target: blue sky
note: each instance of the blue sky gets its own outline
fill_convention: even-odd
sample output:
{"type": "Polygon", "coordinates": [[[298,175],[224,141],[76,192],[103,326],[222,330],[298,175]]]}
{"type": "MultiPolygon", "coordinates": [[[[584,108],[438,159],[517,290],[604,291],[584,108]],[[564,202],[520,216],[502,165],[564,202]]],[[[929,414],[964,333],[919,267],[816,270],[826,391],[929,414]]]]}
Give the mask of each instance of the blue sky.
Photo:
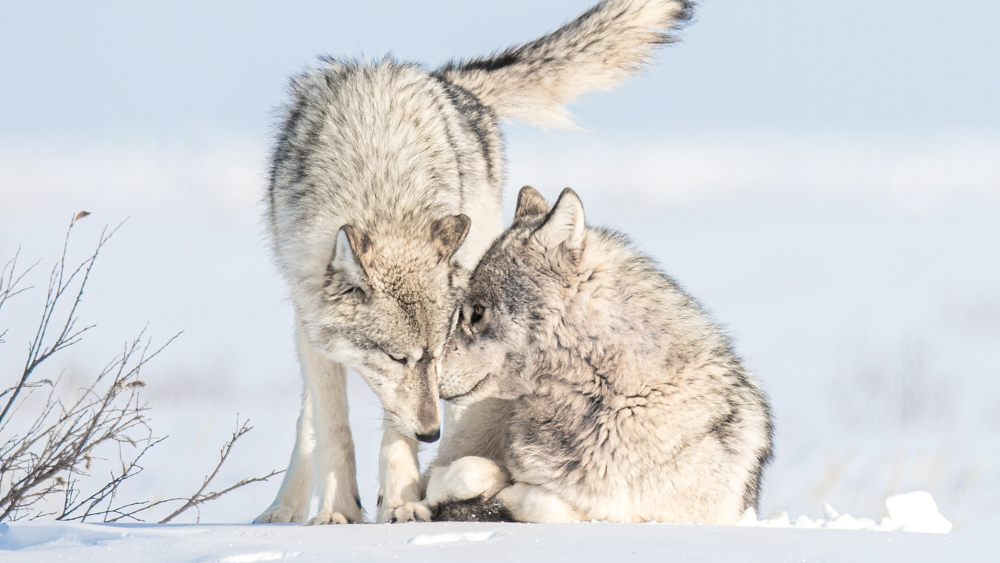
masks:
{"type": "MultiPolygon", "coordinates": [[[[584,11],[590,0],[479,2],[451,1],[338,1],[94,2],[6,0],[0,7],[0,138],[65,136],[107,138],[135,135],[185,135],[207,130],[252,135],[267,133],[271,109],[283,100],[286,77],[314,60],[316,53],[375,57],[391,51],[398,57],[434,65],[451,58],[474,56],[537,36],[584,11]]],[[[927,0],[899,0],[819,2],[797,0],[709,1],[699,7],[695,22],[683,32],[684,43],[661,51],[658,65],[614,94],[593,94],[575,110],[585,127],[602,130],[667,131],[678,128],[925,130],[930,129],[999,129],[1000,121],[1000,42],[997,38],[1000,4],[991,0],[956,0],[945,4],[927,0]]]]}

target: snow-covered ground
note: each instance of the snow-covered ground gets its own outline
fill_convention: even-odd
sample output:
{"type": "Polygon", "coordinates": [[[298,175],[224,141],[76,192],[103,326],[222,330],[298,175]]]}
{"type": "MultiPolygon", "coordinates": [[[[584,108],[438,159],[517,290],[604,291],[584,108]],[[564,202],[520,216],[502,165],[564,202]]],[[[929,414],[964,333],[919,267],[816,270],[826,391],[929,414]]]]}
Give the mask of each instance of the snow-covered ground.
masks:
{"type": "Polygon", "coordinates": [[[953,525],[941,516],[929,494],[918,492],[890,497],[886,502],[889,515],[880,522],[839,513],[827,505],[826,518],[814,519],[802,516],[791,522],[785,512],[758,521],[750,509],[738,526],[727,527],[660,523],[632,524],[589,522],[554,524],[466,523],[394,524],[314,527],[294,525],[169,525],[44,522],[0,524],[0,553],[6,561],[62,561],[103,563],[107,561],[251,563],[265,561],[428,561],[570,560],[579,561],[776,561],[995,561],[1000,532],[948,535],[953,525]]]}
{"type": "Polygon", "coordinates": [[[0,560],[15,562],[42,562],[105,563],[112,561],[232,563],[330,561],[438,561],[442,563],[476,561],[722,561],[768,563],[776,561],[995,562],[1000,544],[998,535],[947,535],[892,532],[724,527],[669,524],[566,523],[545,525],[465,523],[335,526],[329,527],[201,525],[111,525],[35,523],[9,525],[0,534],[0,560]]]}

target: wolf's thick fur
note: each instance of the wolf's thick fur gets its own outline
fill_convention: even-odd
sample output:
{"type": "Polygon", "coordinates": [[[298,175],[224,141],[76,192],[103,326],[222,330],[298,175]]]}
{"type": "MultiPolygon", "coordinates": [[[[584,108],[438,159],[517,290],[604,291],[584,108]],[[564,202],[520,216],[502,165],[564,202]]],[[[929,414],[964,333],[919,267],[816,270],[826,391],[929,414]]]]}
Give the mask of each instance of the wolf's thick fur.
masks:
{"type": "Polygon", "coordinates": [[[565,190],[551,211],[537,191],[523,188],[513,226],[493,244],[474,271],[458,322],[441,361],[440,388],[443,398],[466,403],[489,397],[469,408],[457,433],[443,443],[428,485],[427,500],[440,514],[459,515],[451,500],[468,508],[470,498],[481,498],[495,515],[506,511],[520,521],[590,520],[736,523],[746,508],[757,506],[762,469],[771,457],[771,423],[767,401],[755,378],[742,365],[727,337],[692,298],[619,234],[585,226],[583,207],[573,190],[565,190]]]}
{"type": "Polygon", "coordinates": [[[379,521],[425,519],[430,516],[418,502],[421,498],[416,439],[434,441],[440,433],[435,362],[445,341],[455,305],[470,270],[502,227],[503,146],[498,122],[502,118],[519,118],[537,122],[565,123],[564,105],[586,90],[608,87],[640,66],[688,13],[687,0],[607,0],[552,34],[492,57],[447,65],[435,72],[387,59],[372,63],[330,60],[292,80],[293,99],[288,106],[274,155],[268,199],[268,218],[276,259],[289,285],[296,316],[298,348],[305,384],[294,451],[279,494],[257,522],[303,522],[314,487],[319,490],[320,510],[311,523],[357,522],[364,519],[356,484],[354,448],[348,423],[345,384],[346,367],[357,371],[378,396],[385,410],[385,433],[380,453],[379,521]]]}
{"type": "Polygon", "coordinates": [[[624,78],[650,61],[653,46],[677,40],[667,32],[691,17],[693,2],[686,0],[620,0],[602,2],[555,32],[523,45],[512,47],[490,57],[448,65],[437,72],[439,76],[476,94],[478,98],[504,118],[517,118],[536,125],[568,126],[572,123],[565,106],[587,91],[611,89],[624,78]]]}

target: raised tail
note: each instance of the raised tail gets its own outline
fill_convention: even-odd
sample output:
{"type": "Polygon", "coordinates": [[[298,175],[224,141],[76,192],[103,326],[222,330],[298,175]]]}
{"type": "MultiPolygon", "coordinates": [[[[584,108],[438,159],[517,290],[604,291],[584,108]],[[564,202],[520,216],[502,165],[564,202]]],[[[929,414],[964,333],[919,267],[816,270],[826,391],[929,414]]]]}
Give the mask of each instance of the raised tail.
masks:
{"type": "Polygon", "coordinates": [[[512,47],[488,57],[449,63],[436,72],[438,76],[471,92],[504,119],[520,119],[537,126],[572,126],[572,118],[565,105],[574,101],[584,92],[609,89],[650,62],[653,51],[660,45],[677,41],[676,36],[669,34],[691,18],[694,2],[689,0],[604,0],[574,20],[551,33],[525,44],[512,47]]]}

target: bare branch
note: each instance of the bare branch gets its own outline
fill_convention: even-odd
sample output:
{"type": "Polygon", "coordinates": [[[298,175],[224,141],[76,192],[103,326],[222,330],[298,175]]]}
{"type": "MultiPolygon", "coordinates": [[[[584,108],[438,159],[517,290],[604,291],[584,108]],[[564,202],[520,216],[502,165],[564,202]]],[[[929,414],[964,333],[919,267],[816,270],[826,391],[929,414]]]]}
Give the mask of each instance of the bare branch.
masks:
{"type": "Polygon", "coordinates": [[[154,439],[148,438],[146,444],[136,456],[129,461],[125,461],[125,456],[120,454],[121,469],[117,475],[113,472],[109,481],[101,488],[82,500],[78,500],[80,495],[72,486],[67,488],[63,510],[56,520],[77,520],[82,521],[93,515],[106,515],[111,511],[110,506],[104,511],[99,510],[100,505],[113,502],[122,483],[128,479],[142,472],[145,467],[138,465],[141,458],[153,447],[162,442],[165,438],[154,439]]]}
{"type": "Polygon", "coordinates": [[[158,523],[168,523],[178,516],[192,508],[200,512],[200,506],[247,485],[259,482],[265,482],[274,476],[282,474],[285,470],[273,470],[269,473],[260,477],[245,478],[222,490],[205,493],[206,488],[215,478],[228,458],[236,442],[253,428],[248,420],[240,424],[237,418],[238,428],[231,437],[221,449],[219,462],[210,474],[205,477],[201,486],[196,492],[189,497],[184,498],[180,497],[164,499],[156,502],[134,502],[107,511],[104,515],[107,522],[116,522],[127,519],[137,521],[143,521],[138,515],[165,504],[180,502],[184,503],[158,523]]]}
{"type": "MultiPolygon", "coordinates": [[[[41,320],[31,342],[23,372],[14,385],[0,393],[5,405],[0,415],[0,433],[6,433],[14,415],[19,414],[35,390],[48,385],[49,393],[32,417],[16,425],[22,432],[0,439],[0,520],[21,518],[32,512],[32,518],[52,513],[32,511],[33,507],[52,494],[67,491],[74,498],[73,485],[76,475],[86,474],[95,449],[105,443],[137,443],[131,434],[136,429],[149,427],[145,415],[147,408],[139,399],[136,383],[142,366],[162,349],[148,355],[149,342],[142,344],[142,335],[125,348],[124,353],[108,364],[92,383],[68,406],[56,397],[55,391],[59,381],[29,379],[38,368],[55,353],[77,343],[89,327],[77,330],[77,313],[90,273],[101,250],[118,228],[103,231],[94,252],[69,273],[66,263],[70,237],[75,221],[87,215],[79,213],[71,222],[64,241],[60,260],[51,272],[41,320]],[[48,338],[49,327],[55,321],[63,296],[73,298],[68,310],[58,323],[62,326],[54,338],[48,338]]],[[[24,290],[19,286],[27,271],[17,274],[17,255],[0,270],[0,304],[24,290]]],[[[116,491],[122,477],[113,475],[104,496],[89,497],[89,501],[102,500],[116,491]]],[[[134,472],[134,465],[124,464],[128,476],[134,472]]],[[[80,509],[74,505],[71,501],[64,509],[80,509]]],[[[147,436],[147,445],[153,441],[147,436]]]]}
{"type": "MultiPolygon", "coordinates": [[[[17,273],[17,262],[20,255],[21,248],[19,246],[13,257],[0,270],[0,311],[8,300],[17,295],[32,288],[34,286],[23,287],[19,287],[21,282],[27,274],[31,272],[38,263],[33,264],[20,273],[17,273]]],[[[2,340],[9,330],[5,329],[0,332],[0,345],[6,341],[2,340]]]]}
{"type": "MultiPolygon", "coordinates": [[[[33,379],[33,375],[56,353],[78,343],[91,326],[78,328],[77,311],[99,253],[121,225],[109,231],[105,227],[93,252],[75,267],[67,266],[69,239],[76,221],[89,215],[83,211],[74,217],[66,234],[60,259],[51,271],[40,322],[29,344],[24,368],[14,385],[0,392],[3,408],[0,412],[0,521],[54,517],[58,520],[84,521],[101,517],[106,522],[128,519],[141,521],[140,514],[166,503],[183,503],[162,521],[166,523],[192,508],[200,512],[200,506],[248,484],[267,480],[282,471],[274,471],[262,477],[245,478],[222,490],[207,492],[239,439],[253,428],[237,419],[237,429],[221,449],[218,463],[193,496],[152,502],[142,500],[122,503],[117,500],[123,484],[146,469],[140,464],[148,451],[165,438],[154,438],[147,415],[149,408],[140,395],[146,384],[140,377],[142,369],[181,334],[176,334],[159,347],[152,347],[145,328],[99,371],[86,387],[77,390],[72,399],[60,398],[63,379],[33,379]],[[106,467],[108,461],[99,457],[108,447],[117,446],[118,462],[94,490],[87,486],[96,467],[106,467]],[[61,494],[60,508],[54,510],[48,499],[58,499],[61,494]],[[48,387],[47,394],[35,392],[48,387]]],[[[0,269],[0,305],[28,288],[21,288],[22,281],[34,265],[19,274],[17,268],[18,253],[0,269]]]]}
{"type": "Polygon", "coordinates": [[[76,216],[70,223],[64,240],[62,253],[59,262],[52,270],[42,317],[35,335],[29,344],[29,348],[24,368],[18,384],[14,386],[12,392],[0,414],[0,424],[4,421],[14,403],[30,377],[40,364],[57,352],[78,342],[83,333],[92,328],[92,325],[79,330],[74,330],[77,321],[76,312],[81,301],[92,269],[101,250],[122,225],[124,221],[109,232],[106,227],[102,232],[96,248],[91,255],[78,265],[67,278],[66,273],[66,256],[73,227],[77,220],[76,216]],[[60,299],[71,287],[73,282],[82,270],[83,275],[73,301],[58,336],[50,343],[46,344],[46,336],[60,299]]]}
{"type": "Polygon", "coordinates": [[[284,471],[272,471],[266,476],[244,479],[229,487],[218,492],[204,493],[205,490],[218,474],[223,465],[228,458],[236,442],[252,429],[247,419],[241,426],[237,418],[238,430],[234,432],[230,440],[221,448],[219,462],[211,473],[204,480],[202,485],[196,493],[187,499],[185,503],[165,518],[160,521],[161,524],[169,522],[190,508],[197,507],[232,491],[251,483],[264,481],[284,471]]]}

